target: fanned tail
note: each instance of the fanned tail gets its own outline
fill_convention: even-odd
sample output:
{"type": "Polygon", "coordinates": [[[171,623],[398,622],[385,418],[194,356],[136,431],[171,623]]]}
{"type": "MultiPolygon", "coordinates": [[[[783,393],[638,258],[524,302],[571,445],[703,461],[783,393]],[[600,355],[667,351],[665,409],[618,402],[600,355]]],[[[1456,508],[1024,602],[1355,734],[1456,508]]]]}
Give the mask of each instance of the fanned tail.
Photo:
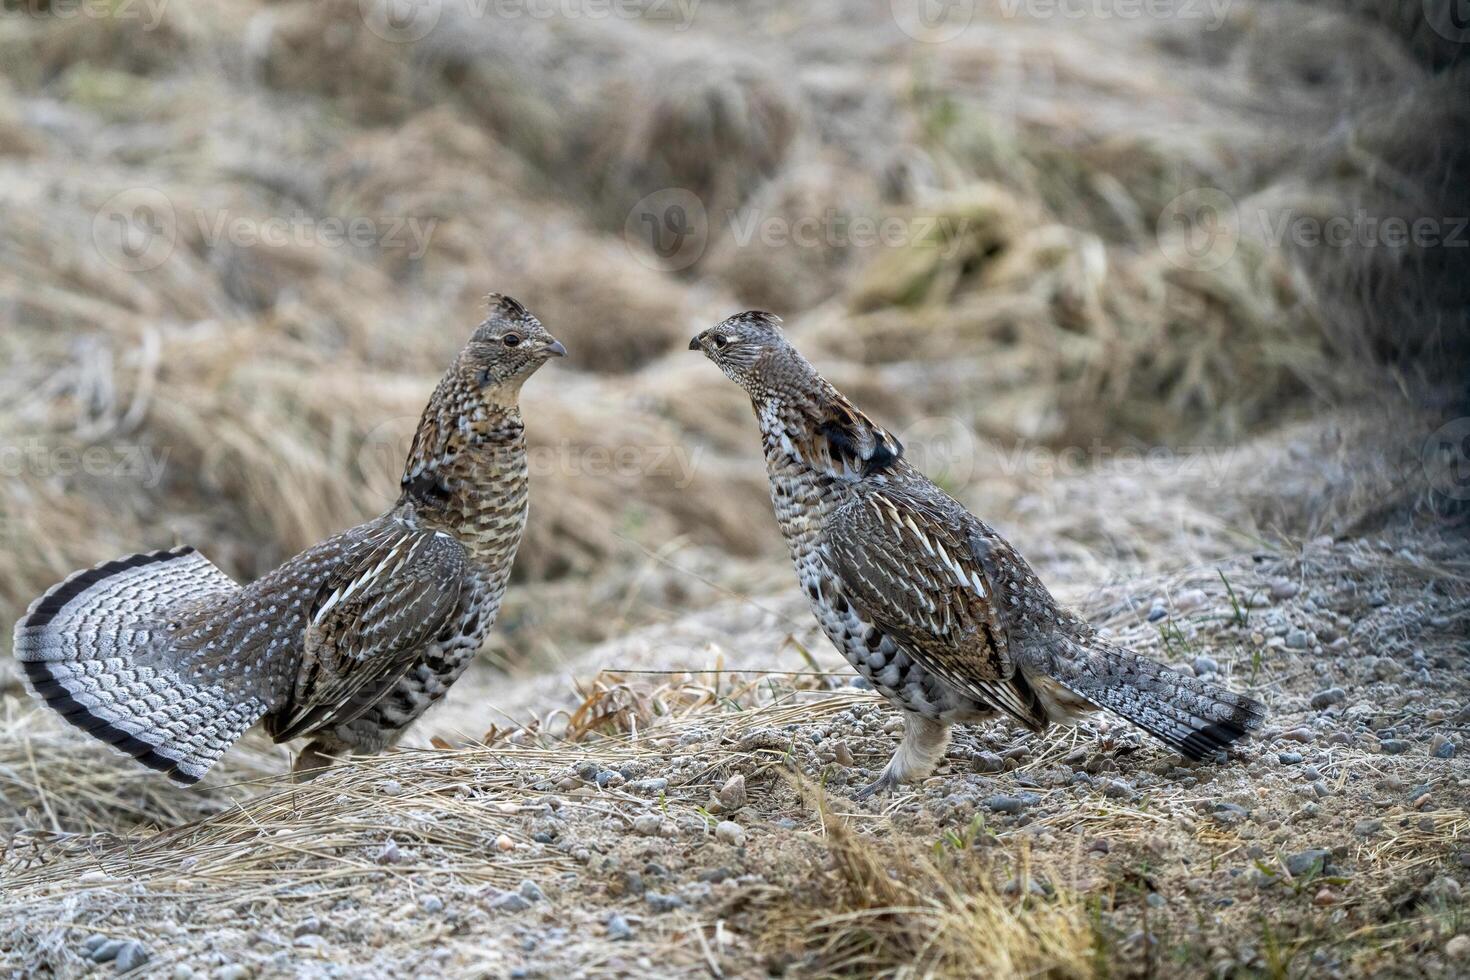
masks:
{"type": "Polygon", "coordinates": [[[1069,676],[1067,686],[1097,706],[1117,714],[1192,760],[1220,759],[1230,746],[1261,726],[1267,713],[1263,703],[1173,669],[1095,637],[1072,661],[1079,666],[1074,678],[1069,676]]]}
{"type": "Polygon", "coordinates": [[[256,698],[244,697],[224,686],[187,677],[178,668],[168,644],[169,610],[225,599],[236,591],[237,584],[191,547],[125,557],[77,572],[36,600],[15,627],[14,652],[31,691],[70,723],[140,763],[183,784],[195,783],[264,711],[266,706],[256,698]]]}

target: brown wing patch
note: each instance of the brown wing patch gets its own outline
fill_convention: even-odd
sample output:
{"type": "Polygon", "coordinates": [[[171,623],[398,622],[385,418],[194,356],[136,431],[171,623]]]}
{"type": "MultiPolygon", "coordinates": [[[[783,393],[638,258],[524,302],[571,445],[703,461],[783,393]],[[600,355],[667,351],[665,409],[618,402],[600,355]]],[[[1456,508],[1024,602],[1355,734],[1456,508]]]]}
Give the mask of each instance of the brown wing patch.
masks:
{"type": "Polygon", "coordinates": [[[365,710],[352,696],[364,688],[380,688],[407,670],[418,650],[438,632],[458,605],[465,559],[462,546],[445,535],[398,526],[378,538],[322,585],[307,628],[302,662],[290,701],[271,722],[270,731],[278,742],[336,723],[341,710],[365,710]]]}
{"type": "Polygon", "coordinates": [[[860,488],[852,501],[836,511],[825,525],[828,557],[848,599],[873,622],[902,641],[905,649],[924,667],[977,699],[1006,711],[1030,727],[1044,727],[1045,716],[1035,694],[1016,672],[1011,652],[1012,632],[1003,607],[996,600],[996,584],[971,549],[969,523],[950,509],[892,487],[871,485],[860,488]]]}

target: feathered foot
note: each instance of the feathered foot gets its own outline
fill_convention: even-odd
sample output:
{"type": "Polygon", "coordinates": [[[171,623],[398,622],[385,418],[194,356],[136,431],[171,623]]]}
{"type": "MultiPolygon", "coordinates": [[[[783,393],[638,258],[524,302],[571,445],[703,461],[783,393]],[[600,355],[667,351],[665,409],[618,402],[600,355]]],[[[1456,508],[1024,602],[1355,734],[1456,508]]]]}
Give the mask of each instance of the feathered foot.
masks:
{"type": "Polygon", "coordinates": [[[297,757],[292,768],[292,781],[299,784],[310,781],[327,769],[335,765],[338,760],[326,752],[323,743],[314,740],[306,746],[297,757]]]}
{"type": "Polygon", "coordinates": [[[932,774],[943,757],[949,741],[950,725],[909,712],[903,712],[904,734],[891,760],[878,779],[857,791],[852,798],[862,801],[880,793],[885,794],[897,788],[900,784],[919,781],[932,774]]]}

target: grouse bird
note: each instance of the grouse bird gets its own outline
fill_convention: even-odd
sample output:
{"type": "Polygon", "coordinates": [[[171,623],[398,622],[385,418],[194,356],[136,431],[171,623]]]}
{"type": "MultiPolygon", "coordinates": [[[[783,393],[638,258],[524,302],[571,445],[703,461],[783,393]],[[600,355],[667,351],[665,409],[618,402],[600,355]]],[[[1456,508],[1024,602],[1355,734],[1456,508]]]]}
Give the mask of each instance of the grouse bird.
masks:
{"type": "Polygon", "coordinates": [[[314,546],[253,583],[241,588],[196,550],[185,547],[122,558],[74,574],[34,602],[15,628],[14,649],[32,692],[72,724],[180,784],[195,783],[250,726],[261,719],[276,741],[311,737],[294,766],[298,773],[320,766],[337,751],[376,752],[393,743],[464,671],[496,617],[527,517],[528,471],[519,395],[522,385],[545,361],[566,351],[524,307],[509,297],[491,295],[489,311],[436,389],[416,431],[395,505],[383,515],[314,546]]]}
{"type": "Polygon", "coordinates": [[[1214,758],[1264,721],[1263,705],[1118,647],[1057,603],[1024,559],[1007,542],[909,464],[897,440],[851,404],[784,338],[778,317],[753,310],[731,317],[690,341],[750,395],[761,432],[776,517],[789,546],[799,581],[824,632],[857,670],[904,714],[904,736],[881,777],[858,794],[864,796],[930,775],[944,754],[951,724],[976,722],[1001,713],[1037,732],[1100,708],[1118,714],[1191,759],[1214,758]]]}

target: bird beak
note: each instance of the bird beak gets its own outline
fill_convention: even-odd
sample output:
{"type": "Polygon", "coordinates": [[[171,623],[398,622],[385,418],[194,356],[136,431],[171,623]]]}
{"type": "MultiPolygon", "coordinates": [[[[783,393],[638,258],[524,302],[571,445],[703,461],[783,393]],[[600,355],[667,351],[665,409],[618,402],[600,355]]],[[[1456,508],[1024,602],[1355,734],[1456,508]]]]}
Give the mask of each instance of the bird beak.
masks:
{"type": "Polygon", "coordinates": [[[692,338],[689,344],[689,350],[694,351],[701,350],[700,335],[697,335],[692,338]]]}
{"type": "Polygon", "coordinates": [[[561,357],[565,356],[567,353],[566,349],[561,342],[553,340],[550,345],[545,348],[545,352],[548,356],[561,357]]]}

